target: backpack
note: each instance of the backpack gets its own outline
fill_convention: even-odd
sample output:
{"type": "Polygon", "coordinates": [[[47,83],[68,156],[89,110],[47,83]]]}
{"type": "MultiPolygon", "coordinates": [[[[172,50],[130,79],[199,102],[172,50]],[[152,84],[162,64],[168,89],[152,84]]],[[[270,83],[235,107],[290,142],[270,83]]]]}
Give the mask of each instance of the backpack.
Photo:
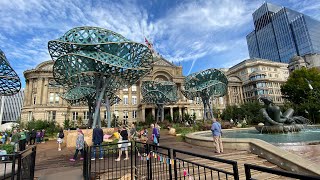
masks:
{"type": "Polygon", "coordinates": [[[58,137],[62,139],[63,137],[64,139],[64,133],[62,132],[63,133],[60,132],[58,137]]]}

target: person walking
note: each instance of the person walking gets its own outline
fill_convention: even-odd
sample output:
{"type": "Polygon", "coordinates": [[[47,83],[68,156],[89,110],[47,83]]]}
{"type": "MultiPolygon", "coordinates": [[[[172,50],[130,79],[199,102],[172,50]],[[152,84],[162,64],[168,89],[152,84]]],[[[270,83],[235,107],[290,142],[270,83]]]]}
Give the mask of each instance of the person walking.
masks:
{"type": "Polygon", "coordinates": [[[39,143],[41,143],[41,134],[40,130],[37,130],[36,135],[36,141],[37,145],[39,143]]]}
{"type": "Polygon", "coordinates": [[[158,146],[159,145],[159,141],[160,135],[159,131],[155,126],[154,124],[151,124],[152,134],[152,138],[151,136],[152,143],[158,146]]]}
{"type": "Polygon", "coordinates": [[[34,145],[35,144],[36,136],[37,132],[36,134],[35,128],[34,130],[33,128],[30,134],[30,145],[34,145]]]}
{"type": "Polygon", "coordinates": [[[92,150],[93,152],[91,160],[95,160],[96,154],[96,150],[97,146],[99,146],[100,156],[99,154],[99,159],[103,159],[103,149],[101,144],[103,141],[103,130],[98,126],[100,125],[96,125],[96,126],[93,130],[92,140],[93,144],[94,145],[92,150]]]}
{"type": "Polygon", "coordinates": [[[45,129],[42,129],[40,135],[40,141],[41,143],[45,143],[45,129]]]}
{"type": "Polygon", "coordinates": [[[134,140],[136,136],[136,128],[134,123],[132,123],[130,130],[130,138],[128,139],[133,140],[134,140]]]}
{"type": "Polygon", "coordinates": [[[63,129],[60,129],[59,133],[57,135],[58,151],[61,151],[61,144],[63,143],[64,135],[63,129]]]}
{"type": "Polygon", "coordinates": [[[6,144],[7,133],[4,131],[2,134],[1,140],[2,144],[6,144]]]}
{"type": "Polygon", "coordinates": [[[221,129],[221,124],[214,118],[212,119],[213,123],[211,127],[212,134],[213,136],[213,140],[215,145],[216,151],[214,152],[219,153],[223,153],[223,147],[221,137],[222,132],[221,129]]]}
{"type": "Polygon", "coordinates": [[[29,131],[27,130],[25,131],[26,139],[26,146],[31,145],[30,139],[30,135],[31,136],[29,131]]]}
{"type": "Polygon", "coordinates": [[[114,161],[120,161],[121,157],[123,151],[125,151],[126,158],[123,160],[127,160],[129,159],[128,156],[128,132],[126,128],[125,129],[125,125],[124,124],[121,128],[120,135],[121,137],[118,143],[122,143],[120,144],[118,144],[119,150],[119,155],[117,159],[114,161]]]}
{"type": "Polygon", "coordinates": [[[73,158],[70,159],[71,162],[75,162],[78,154],[80,150],[81,155],[80,160],[81,160],[85,159],[83,157],[84,153],[83,155],[84,151],[83,153],[84,145],[84,137],[83,133],[81,129],[76,130],[78,131],[78,135],[76,141],[76,150],[74,155],[73,158]]]}
{"type": "Polygon", "coordinates": [[[17,131],[17,129],[14,129],[11,135],[11,140],[10,144],[14,146],[14,152],[18,152],[19,147],[19,143],[20,135],[17,131]]]}
{"type": "Polygon", "coordinates": [[[25,130],[23,129],[24,130],[20,130],[19,135],[20,133],[19,146],[20,151],[24,151],[26,148],[26,139],[25,130]]]}

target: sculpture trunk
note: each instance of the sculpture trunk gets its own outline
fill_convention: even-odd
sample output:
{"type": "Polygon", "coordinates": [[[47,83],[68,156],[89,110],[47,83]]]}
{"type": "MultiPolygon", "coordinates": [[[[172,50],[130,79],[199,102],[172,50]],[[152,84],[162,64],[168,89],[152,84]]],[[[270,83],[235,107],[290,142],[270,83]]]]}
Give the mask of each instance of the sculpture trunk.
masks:
{"type": "Polygon", "coordinates": [[[101,126],[101,121],[99,117],[100,117],[100,112],[101,102],[103,97],[105,93],[106,88],[108,84],[106,83],[105,83],[102,88],[100,92],[99,97],[97,98],[95,110],[93,119],[93,123],[92,127],[94,128],[97,124],[97,122],[100,128],[101,126]]]}
{"type": "Polygon", "coordinates": [[[109,97],[106,96],[105,98],[105,102],[107,117],[107,127],[110,128],[111,128],[111,110],[109,97]]]}

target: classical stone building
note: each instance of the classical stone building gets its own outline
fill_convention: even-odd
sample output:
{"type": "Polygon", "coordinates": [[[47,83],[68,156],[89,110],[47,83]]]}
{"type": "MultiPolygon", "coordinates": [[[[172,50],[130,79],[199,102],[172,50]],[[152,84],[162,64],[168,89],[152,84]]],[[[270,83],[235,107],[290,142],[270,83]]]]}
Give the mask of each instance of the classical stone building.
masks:
{"type": "MultiPolygon", "coordinates": [[[[65,90],[56,86],[53,77],[52,70],[54,62],[52,61],[45,61],[37,66],[35,69],[25,71],[24,74],[26,80],[25,97],[21,117],[22,121],[29,121],[33,119],[54,120],[61,124],[63,123],[66,118],[76,122],[80,118],[85,124],[88,119],[88,110],[87,106],[71,106],[65,101],[59,97],[59,93],[63,93],[65,90]]],[[[171,81],[177,84],[179,100],[174,104],[169,104],[165,106],[165,117],[167,116],[176,117],[185,113],[191,114],[195,114],[197,119],[201,119],[203,115],[202,104],[199,99],[192,100],[188,100],[180,93],[180,89],[183,88],[184,77],[182,74],[182,67],[171,63],[162,58],[158,57],[159,59],[153,66],[153,71],[148,75],[131,87],[127,89],[123,89],[118,92],[118,95],[121,99],[121,101],[111,107],[112,113],[119,118],[119,120],[124,122],[145,121],[146,117],[153,115],[154,118],[157,110],[155,105],[141,103],[142,97],[140,91],[141,81],[148,80],[162,80],[171,81]]],[[[102,106],[100,117],[106,119],[106,110],[102,106]]]]}
{"type": "Polygon", "coordinates": [[[280,87],[287,79],[289,75],[288,64],[284,63],[278,62],[262,59],[247,59],[237,64],[232,67],[225,73],[229,79],[228,92],[228,96],[225,97],[228,104],[233,105],[238,105],[244,102],[255,100],[262,96],[267,96],[271,98],[275,104],[283,104],[283,99],[281,94],[280,87]]]}
{"type": "Polygon", "coordinates": [[[297,69],[301,69],[303,67],[307,68],[311,68],[315,67],[320,69],[320,54],[315,53],[313,54],[307,54],[303,56],[295,56],[292,58],[290,60],[288,67],[290,73],[295,70],[297,69]]]}

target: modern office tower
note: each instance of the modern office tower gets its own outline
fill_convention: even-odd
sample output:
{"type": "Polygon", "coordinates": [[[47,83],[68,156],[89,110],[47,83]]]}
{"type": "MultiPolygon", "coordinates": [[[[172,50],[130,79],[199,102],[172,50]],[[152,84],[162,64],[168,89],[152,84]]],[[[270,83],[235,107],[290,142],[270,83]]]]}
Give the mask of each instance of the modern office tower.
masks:
{"type": "Polygon", "coordinates": [[[247,35],[247,42],[250,58],[258,58],[269,59],[273,61],[288,63],[291,58],[295,56],[302,56],[307,54],[320,53],[320,22],[306,15],[284,7],[280,7],[269,3],[265,3],[252,14],[255,28],[252,32],[247,35]]]}
{"type": "Polygon", "coordinates": [[[21,110],[23,105],[24,93],[25,92],[21,89],[18,93],[12,96],[1,96],[0,99],[0,124],[2,124],[8,122],[16,122],[20,117],[21,110]]]}

